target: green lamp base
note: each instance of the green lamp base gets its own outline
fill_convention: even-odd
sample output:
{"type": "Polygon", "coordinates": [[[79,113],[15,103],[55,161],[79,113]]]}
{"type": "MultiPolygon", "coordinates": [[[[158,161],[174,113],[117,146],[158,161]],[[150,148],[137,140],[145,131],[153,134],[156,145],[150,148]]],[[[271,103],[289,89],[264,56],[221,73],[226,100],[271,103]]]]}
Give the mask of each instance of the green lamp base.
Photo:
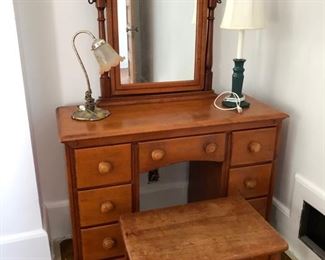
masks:
{"type": "MultiPolygon", "coordinates": [[[[233,59],[235,65],[234,65],[232,77],[232,92],[238,95],[235,95],[240,98],[240,107],[243,108],[249,108],[250,104],[249,102],[245,101],[245,97],[242,93],[243,82],[244,78],[244,71],[245,71],[244,67],[245,59],[233,59]]],[[[222,103],[226,108],[235,108],[237,107],[237,103],[235,98],[232,94],[230,96],[224,99],[222,103]]]]}
{"type": "MultiPolygon", "coordinates": [[[[237,107],[237,103],[235,102],[228,101],[224,100],[223,102],[222,100],[222,105],[228,108],[235,108],[237,107]]],[[[250,103],[244,100],[245,101],[241,101],[240,103],[240,107],[243,108],[248,108],[250,107],[250,103]]]]}

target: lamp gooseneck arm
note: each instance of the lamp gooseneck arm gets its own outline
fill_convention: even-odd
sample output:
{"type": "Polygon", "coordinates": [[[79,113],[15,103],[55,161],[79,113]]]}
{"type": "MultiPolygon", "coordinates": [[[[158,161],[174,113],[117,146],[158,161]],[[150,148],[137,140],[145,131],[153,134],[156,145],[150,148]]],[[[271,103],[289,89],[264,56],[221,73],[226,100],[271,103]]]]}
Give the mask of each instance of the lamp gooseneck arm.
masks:
{"type": "Polygon", "coordinates": [[[84,30],[80,30],[82,31],[78,31],[73,37],[72,43],[74,51],[78,59],[79,63],[81,66],[83,71],[86,78],[88,91],[91,93],[91,89],[90,84],[89,77],[84,65],[76,47],[75,42],[78,35],[82,34],[86,34],[90,36],[95,40],[96,40],[96,38],[90,31],[84,30]]]}

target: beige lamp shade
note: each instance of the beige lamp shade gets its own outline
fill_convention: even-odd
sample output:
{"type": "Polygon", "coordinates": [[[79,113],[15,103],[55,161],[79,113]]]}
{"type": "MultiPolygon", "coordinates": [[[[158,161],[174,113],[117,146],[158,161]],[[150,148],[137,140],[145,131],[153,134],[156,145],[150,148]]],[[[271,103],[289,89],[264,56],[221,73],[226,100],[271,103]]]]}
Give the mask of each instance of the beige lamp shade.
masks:
{"type": "Polygon", "coordinates": [[[104,40],[100,39],[99,40],[95,40],[93,44],[92,45],[92,50],[97,61],[99,65],[99,73],[102,74],[108,71],[113,67],[117,66],[120,62],[124,60],[124,57],[122,57],[107,43],[104,40]]]}
{"type": "Polygon", "coordinates": [[[264,0],[226,0],[226,4],[225,11],[222,22],[220,27],[224,29],[240,30],[253,29],[260,29],[264,28],[265,23],[264,14],[264,0]]]}

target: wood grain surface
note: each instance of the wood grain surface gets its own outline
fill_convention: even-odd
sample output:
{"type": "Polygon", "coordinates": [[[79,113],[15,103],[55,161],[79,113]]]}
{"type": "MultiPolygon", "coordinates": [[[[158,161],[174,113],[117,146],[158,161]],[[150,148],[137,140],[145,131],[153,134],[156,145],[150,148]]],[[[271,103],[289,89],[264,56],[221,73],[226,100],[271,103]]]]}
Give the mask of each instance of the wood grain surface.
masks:
{"type": "Polygon", "coordinates": [[[237,197],[231,197],[188,204],[186,205],[132,214],[122,215],[120,219],[122,233],[130,260],[145,260],[168,259],[182,260],[203,259],[219,260],[236,259],[269,259],[265,256],[270,256],[281,253],[287,249],[288,245],[266,221],[243,198],[237,197]]]}
{"type": "Polygon", "coordinates": [[[131,144],[125,144],[121,145],[109,146],[83,149],[78,149],[74,150],[76,162],[76,172],[77,186],[80,190],[80,188],[87,188],[99,186],[126,183],[131,180],[131,144]],[[106,167],[106,171],[105,171],[99,167],[103,164],[107,164],[111,167],[106,167]]]}
{"type": "MultiPolygon", "coordinates": [[[[108,225],[104,226],[85,229],[81,230],[82,244],[83,259],[87,260],[104,259],[112,257],[123,256],[125,253],[125,249],[123,240],[119,224],[108,225]],[[113,241],[111,248],[104,245],[107,240],[113,241]]],[[[79,260],[81,258],[74,258],[79,260]]]]}
{"type": "Polygon", "coordinates": [[[271,178],[272,164],[262,164],[264,165],[259,165],[230,169],[229,173],[228,196],[235,195],[241,195],[246,198],[251,198],[265,196],[269,193],[270,180],[271,178]]]}
{"type": "Polygon", "coordinates": [[[132,211],[132,204],[131,185],[130,184],[126,185],[116,186],[106,188],[96,189],[78,192],[79,211],[80,219],[80,224],[82,227],[87,226],[102,224],[115,221],[118,221],[120,214],[127,213],[132,211]],[[105,207],[109,202],[114,207],[105,207]]]}
{"type": "Polygon", "coordinates": [[[225,152],[225,134],[215,134],[213,135],[208,135],[189,137],[146,142],[139,143],[139,171],[142,172],[179,162],[196,160],[209,161],[223,161],[225,152]],[[161,157],[153,158],[153,152],[160,152],[161,157]]]}
{"type": "Polygon", "coordinates": [[[287,115],[248,96],[248,100],[251,104],[251,108],[246,110],[241,115],[233,111],[229,112],[221,111],[213,107],[213,99],[209,98],[196,100],[178,101],[166,103],[138,104],[123,106],[110,106],[109,109],[112,114],[107,118],[100,121],[92,122],[82,122],[71,119],[71,116],[76,107],[59,107],[57,110],[57,118],[60,141],[74,147],[79,147],[100,144],[100,145],[124,142],[140,141],[156,139],[163,136],[165,138],[225,131],[240,129],[249,129],[275,125],[283,119],[287,117],[287,115]]]}
{"type": "Polygon", "coordinates": [[[267,204],[267,197],[261,197],[263,198],[259,198],[248,200],[248,201],[255,209],[256,210],[265,218],[266,218],[267,204]]]}
{"type": "Polygon", "coordinates": [[[232,141],[233,145],[231,161],[231,165],[240,165],[258,162],[271,161],[273,158],[275,150],[276,132],[276,127],[268,128],[253,130],[233,132],[232,141]]]}

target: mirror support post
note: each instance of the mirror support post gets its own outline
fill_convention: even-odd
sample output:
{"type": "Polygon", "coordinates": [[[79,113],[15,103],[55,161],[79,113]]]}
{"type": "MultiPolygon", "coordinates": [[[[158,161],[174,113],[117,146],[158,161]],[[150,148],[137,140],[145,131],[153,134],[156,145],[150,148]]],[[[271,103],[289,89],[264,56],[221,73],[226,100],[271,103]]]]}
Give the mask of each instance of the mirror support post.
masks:
{"type": "MultiPolygon", "coordinates": [[[[104,40],[107,41],[106,36],[105,21],[106,23],[105,14],[105,10],[107,7],[107,0],[93,0],[88,2],[91,4],[96,3],[96,7],[98,12],[98,16],[97,20],[98,22],[98,26],[99,38],[104,40]]],[[[106,72],[100,76],[100,84],[101,92],[102,96],[99,99],[103,98],[107,98],[111,96],[111,80],[109,75],[108,72],[106,72]]]]}
{"type": "Polygon", "coordinates": [[[221,3],[221,0],[209,0],[208,5],[208,17],[207,34],[206,57],[205,74],[205,78],[204,89],[207,90],[211,90],[212,88],[212,84],[213,74],[212,70],[213,60],[213,38],[214,22],[215,18],[214,13],[216,7],[218,3],[221,3]]]}

